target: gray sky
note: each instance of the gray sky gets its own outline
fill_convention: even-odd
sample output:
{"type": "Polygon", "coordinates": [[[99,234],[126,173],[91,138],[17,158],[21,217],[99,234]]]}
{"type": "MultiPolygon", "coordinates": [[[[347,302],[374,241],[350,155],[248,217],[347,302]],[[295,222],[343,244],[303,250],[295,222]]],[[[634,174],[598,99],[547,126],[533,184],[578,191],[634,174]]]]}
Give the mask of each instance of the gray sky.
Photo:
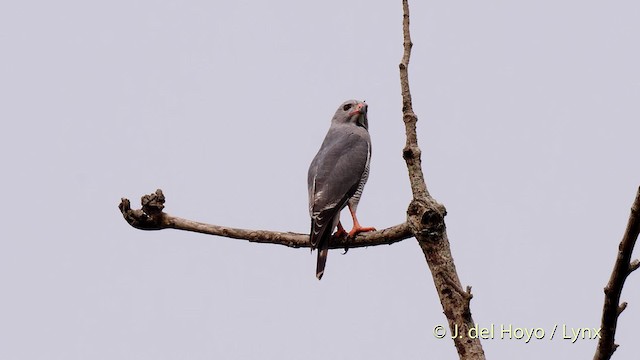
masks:
{"type": "MultiPolygon", "coordinates": [[[[401,153],[404,138],[397,66],[401,56],[401,1],[250,2],[246,1],[64,1],[33,1],[0,4],[0,105],[3,205],[0,209],[0,359],[392,359],[457,358],[451,339],[434,339],[432,329],[446,323],[422,253],[413,238],[394,245],[330,253],[323,281],[315,280],[315,253],[177,231],[141,232],[126,225],[116,208],[121,196],[130,197],[138,207],[140,196],[162,187],[167,197],[167,213],[228,226],[302,232],[309,231],[305,174],[338,105],[349,97],[367,100],[373,148],[371,173],[358,210],[362,225],[382,228],[403,222],[411,194],[401,153]]],[[[490,359],[591,358],[597,341],[548,339],[554,326],[599,327],[605,285],[640,177],[638,154],[640,79],[639,2],[535,1],[411,2],[414,47],[410,76],[429,191],[448,208],[447,227],[462,284],[473,286],[472,312],[478,324],[545,329],[543,340],[484,339],[484,350],[490,359]]],[[[634,359],[640,350],[634,323],[640,316],[640,274],[631,275],[621,298],[630,303],[619,322],[616,359],[634,359]]]]}

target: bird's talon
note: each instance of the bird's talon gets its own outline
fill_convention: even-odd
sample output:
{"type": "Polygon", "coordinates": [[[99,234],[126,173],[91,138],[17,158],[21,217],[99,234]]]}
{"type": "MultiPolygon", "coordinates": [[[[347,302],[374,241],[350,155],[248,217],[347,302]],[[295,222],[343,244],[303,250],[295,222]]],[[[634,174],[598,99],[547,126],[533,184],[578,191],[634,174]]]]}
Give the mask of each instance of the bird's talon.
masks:
{"type": "Polygon", "coordinates": [[[348,234],[343,228],[339,228],[334,234],[333,236],[337,238],[341,238],[347,236],[348,234]]]}

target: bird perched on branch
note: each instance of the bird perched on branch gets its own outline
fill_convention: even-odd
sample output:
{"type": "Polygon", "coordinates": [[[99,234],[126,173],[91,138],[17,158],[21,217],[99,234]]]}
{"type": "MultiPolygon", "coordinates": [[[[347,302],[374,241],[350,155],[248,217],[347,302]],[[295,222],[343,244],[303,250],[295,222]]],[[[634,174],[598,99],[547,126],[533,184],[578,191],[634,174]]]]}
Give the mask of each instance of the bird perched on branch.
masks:
{"type": "Polygon", "coordinates": [[[371,153],[371,142],[368,130],[367,104],[361,101],[349,100],[340,105],[332,119],[331,125],[321,146],[310,166],[308,173],[309,208],[311,219],[311,230],[310,234],[311,250],[318,249],[316,276],[320,280],[323,275],[327,257],[329,243],[333,230],[337,227],[336,236],[347,236],[352,237],[361,232],[374,231],[374,227],[362,227],[359,223],[355,213],[365,184],[368,178],[371,153]],[[353,221],[353,227],[347,234],[340,222],[340,211],[348,205],[353,221]]]}

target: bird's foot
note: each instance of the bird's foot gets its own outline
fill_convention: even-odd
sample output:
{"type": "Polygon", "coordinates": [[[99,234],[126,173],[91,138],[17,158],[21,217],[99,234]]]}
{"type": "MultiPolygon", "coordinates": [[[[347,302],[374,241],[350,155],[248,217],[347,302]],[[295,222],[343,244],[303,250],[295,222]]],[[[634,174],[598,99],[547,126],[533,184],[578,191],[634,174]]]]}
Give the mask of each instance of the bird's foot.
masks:
{"type": "Polygon", "coordinates": [[[340,227],[341,228],[338,228],[336,232],[335,232],[333,236],[337,238],[345,237],[349,235],[348,234],[344,228],[340,227]]]}
{"type": "Polygon", "coordinates": [[[336,238],[340,238],[348,236],[348,234],[339,221],[337,225],[337,231],[332,235],[336,238]]]}
{"type": "Polygon", "coordinates": [[[375,231],[377,230],[373,227],[364,227],[357,225],[359,226],[355,226],[349,231],[348,236],[351,237],[355,237],[358,233],[365,232],[375,231]]]}

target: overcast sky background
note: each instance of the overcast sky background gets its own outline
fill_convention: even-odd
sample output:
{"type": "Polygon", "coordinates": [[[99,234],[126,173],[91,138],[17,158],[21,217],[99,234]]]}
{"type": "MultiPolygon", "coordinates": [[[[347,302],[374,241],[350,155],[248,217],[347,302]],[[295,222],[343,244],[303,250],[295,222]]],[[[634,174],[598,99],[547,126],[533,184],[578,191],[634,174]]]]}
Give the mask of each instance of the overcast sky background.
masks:
{"type": "MultiPolygon", "coordinates": [[[[316,256],[308,251],[176,231],[143,232],[126,225],[116,206],[126,196],[138,207],[140,195],[164,189],[167,213],[205,222],[247,228],[309,232],[306,173],[340,102],[352,98],[367,100],[373,149],[370,177],[358,210],[362,225],[383,228],[403,222],[411,193],[401,152],[405,141],[398,73],[401,50],[401,1],[103,1],[37,1],[3,2],[0,6],[0,144],[3,203],[0,210],[0,359],[456,359],[452,340],[433,338],[433,327],[446,323],[424,257],[413,238],[394,245],[330,253],[323,281],[314,278],[316,256]]],[[[426,180],[433,196],[448,207],[447,226],[457,269],[464,285],[473,285],[472,313],[481,327],[496,325],[545,329],[544,340],[483,340],[484,351],[489,359],[591,359],[597,341],[548,339],[554,326],[599,327],[604,291],[640,178],[638,155],[640,127],[640,2],[556,1],[411,2],[413,47],[410,76],[426,180]]],[[[630,304],[619,320],[616,359],[635,359],[640,349],[636,325],[640,315],[640,274],[630,276],[621,298],[630,304]]]]}

